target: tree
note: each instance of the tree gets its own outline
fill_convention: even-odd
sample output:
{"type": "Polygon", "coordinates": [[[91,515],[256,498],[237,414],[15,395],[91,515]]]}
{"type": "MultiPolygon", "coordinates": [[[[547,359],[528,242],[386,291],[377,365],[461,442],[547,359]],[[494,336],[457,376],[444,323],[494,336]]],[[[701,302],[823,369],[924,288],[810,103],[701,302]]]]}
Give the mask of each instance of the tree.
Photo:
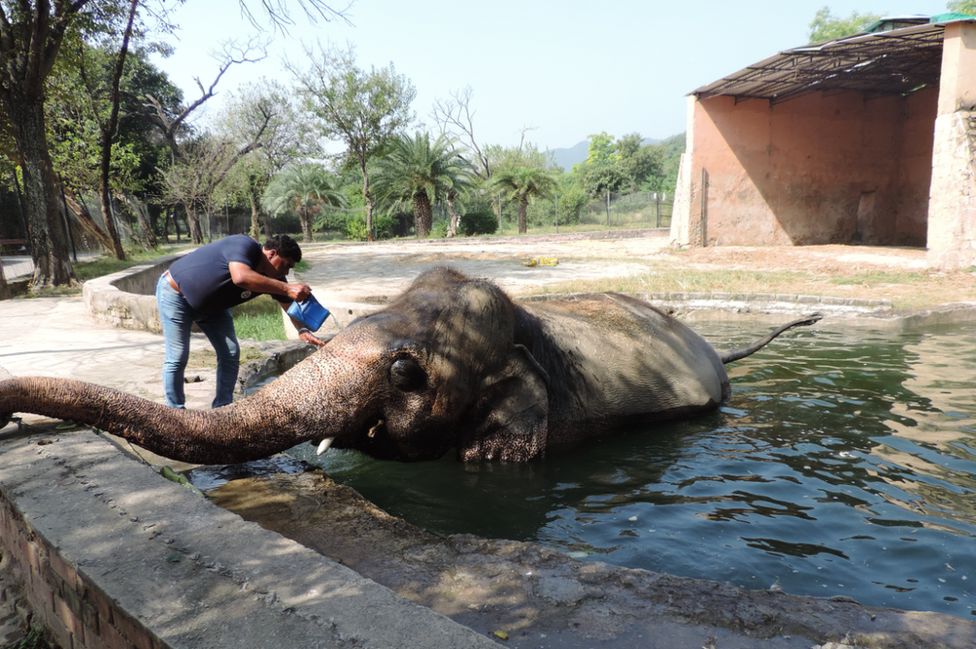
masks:
{"type": "Polygon", "coordinates": [[[527,212],[529,200],[533,198],[546,198],[550,196],[557,186],[557,182],[547,170],[538,167],[524,166],[518,166],[497,170],[489,183],[491,187],[504,191],[508,199],[516,203],[518,207],[518,231],[521,235],[527,232],[527,212]]]}
{"type": "Polygon", "coordinates": [[[123,178],[129,180],[138,162],[131,149],[120,144],[119,129],[123,99],[123,73],[129,58],[129,43],[134,31],[138,0],[129,0],[120,44],[115,42],[117,36],[113,33],[84,35],[74,32],[69,34],[62,47],[62,55],[48,79],[47,119],[53,138],[51,152],[60,178],[68,187],[63,188],[70,196],[78,220],[107,250],[119,259],[125,258],[112,208],[112,194],[124,191],[123,178]],[[102,226],[96,223],[77,194],[97,186],[102,226]],[[95,46],[88,40],[97,41],[95,46]]]}
{"type": "MultiPolygon", "coordinates": [[[[25,210],[29,225],[28,232],[35,269],[30,285],[35,288],[49,284],[64,284],[73,280],[74,274],[69,260],[65,231],[60,219],[58,183],[54,173],[49,153],[45,119],[45,82],[59,55],[64,38],[71,28],[97,26],[107,31],[123,32],[116,24],[128,3],[116,0],[0,0],[0,123],[7,123],[16,151],[16,162],[21,166],[24,183],[25,210]]],[[[289,16],[284,0],[262,0],[261,4],[273,24],[283,29],[288,25],[289,16]]],[[[334,11],[320,0],[296,0],[308,17],[328,19],[343,13],[334,11]]],[[[240,0],[242,9],[247,12],[247,0],[240,0]]]]}
{"type": "Polygon", "coordinates": [[[471,102],[473,91],[469,86],[463,90],[452,93],[450,100],[438,100],[435,104],[433,110],[433,116],[444,134],[449,134],[466,141],[466,145],[477,160],[477,164],[471,164],[475,174],[484,181],[490,180],[492,168],[486,147],[475,137],[474,122],[475,114],[471,106],[471,102]]]}
{"type": "Polygon", "coordinates": [[[214,95],[215,88],[221,77],[231,65],[252,60],[253,45],[249,44],[235,53],[225,49],[225,57],[213,82],[206,88],[197,80],[201,93],[200,97],[175,115],[165,112],[156,97],[150,100],[156,110],[156,119],[171,149],[174,163],[164,176],[167,196],[185,206],[192,242],[199,244],[203,239],[199,218],[201,208],[209,212],[217,188],[235,165],[249,153],[264,146],[271,126],[282,108],[272,95],[255,95],[251,100],[237,105],[235,128],[222,136],[207,135],[190,140],[178,137],[188,116],[197,108],[214,95]]]}
{"type": "MultiPolygon", "coordinates": [[[[394,207],[408,202],[412,204],[416,236],[421,239],[429,236],[432,225],[433,203],[442,198],[453,202],[464,187],[468,186],[471,173],[470,165],[453,150],[448,139],[442,135],[432,142],[429,133],[418,132],[413,137],[402,135],[392,139],[383,158],[377,164],[376,194],[379,199],[391,202],[394,207]]],[[[457,231],[456,210],[452,210],[453,232],[457,231]]]]}
{"type": "Polygon", "coordinates": [[[947,3],[947,10],[954,12],[963,13],[971,15],[976,15],[976,0],[955,0],[947,3]]]}
{"type": "Polygon", "coordinates": [[[342,207],[346,204],[344,198],[337,188],[334,177],[321,165],[313,162],[291,166],[273,178],[266,190],[263,201],[266,208],[271,214],[279,214],[291,211],[297,213],[301,223],[304,242],[312,242],[312,216],[326,206],[342,207]]]}
{"type": "Polygon", "coordinates": [[[60,218],[58,187],[49,153],[44,106],[45,82],[54,65],[67,31],[80,13],[94,4],[91,0],[20,2],[0,0],[0,110],[9,126],[10,135],[15,145],[17,162],[22,170],[30,246],[35,268],[30,284],[35,288],[50,284],[59,285],[71,282],[75,276],[68,257],[67,239],[60,218]]]}
{"type": "Polygon", "coordinates": [[[163,175],[166,196],[171,200],[182,204],[186,210],[191,239],[196,245],[203,242],[203,234],[200,222],[200,212],[210,215],[218,187],[234,166],[250,152],[263,146],[263,139],[269,122],[274,118],[273,107],[263,102],[253,105],[254,115],[246,123],[247,131],[242,133],[239,141],[217,137],[207,134],[179,146],[180,158],[171,165],[163,175]]]}
{"type": "Polygon", "coordinates": [[[860,32],[880,18],[878,14],[852,12],[847,18],[842,18],[833,16],[828,6],[824,6],[817,12],[809,24],[810,31],[809,36],[810,43],[819,43],[843,38],[860,32]]]}
{"type": "Polygon", "coordinates": [[[632,133],[623,136],[617,140],[616,145],[620,170],[624,178],[623,185],[627,191],[636,192],[651,179],[662,174],[662,163],[659,152],[653,145],[644,145],[642,137],[637,133],[632,133]]]}
{"type": "Polygon", "coordinates": [[[362,192],[366,210],[367,240],[374,240],[373,216],[374,200],[370,184],[368,163],[390,138],[413,120],[409,107],[417,93],[407,78],[397,74],[393,65],[380,69],[372,68],[367,72],[356,67],[353,50],[324,50],[320,45],[318,54],[307,51],[311,66],[305,72],[289,66],[299,85],[307,107],[317,119],[323,136],[343,141],[347,148],[346,155],[357,164],[362,177],[362,192]]]}
{"type": "Polygon", "coordinates": [[[248,131],[247,124],[257,114],[253,107],[262,104],[274,107],[273,117],[269,122],[260,148],[234,166],[226,178],[222,188],[234,202],[246,204],[251,212],[250,236],[260,238],[263,221],[265,236],[270,236],[271,230],[262,201],[262,197],[271,179],[289,164],[304,159],[315,157],[321,153],[317,138],[310,137],[310,127],[292,100],[292,93],[278,82],[264,80],[257,84],[246,87],[236,95],[220,124],[220,131],[228,138],[248,131]]]}
{"type": "Polygon", "coordinates": [[[582,185],[591,196],[605,196],[607,209],[607,226],[610,222],[610,197],[611,193],[618,190],[624,185],[626,178],[618,149],[613,137],[604,132],[597,134],[591,135],[587,160],[575,167],[574,172],[580,177],[582,185]]]}

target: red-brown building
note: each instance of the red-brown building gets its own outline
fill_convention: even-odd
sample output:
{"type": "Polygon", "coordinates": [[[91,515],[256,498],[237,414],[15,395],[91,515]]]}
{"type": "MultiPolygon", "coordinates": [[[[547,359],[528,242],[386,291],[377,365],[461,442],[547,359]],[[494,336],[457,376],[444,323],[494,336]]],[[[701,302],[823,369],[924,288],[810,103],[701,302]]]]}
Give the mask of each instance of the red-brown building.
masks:
{"type": "Polygon", "coordinates": [[[885,20],[868,33],[785,51],[694,91],[689,98],[687,143],[679,178],[671,235],[677,245],[794,245],[836,243],[926,246],[934,266],[961,267],[976,264],[976,18],[952,15],[885,20]]]}

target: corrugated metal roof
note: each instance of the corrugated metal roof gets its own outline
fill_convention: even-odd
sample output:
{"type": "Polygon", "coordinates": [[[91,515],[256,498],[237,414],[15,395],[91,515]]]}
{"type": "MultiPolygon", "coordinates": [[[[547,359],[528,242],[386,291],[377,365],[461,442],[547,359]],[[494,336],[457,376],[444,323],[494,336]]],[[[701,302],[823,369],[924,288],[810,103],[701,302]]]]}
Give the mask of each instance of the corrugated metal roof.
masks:
{"type": "MultiPolygon", "coordinates": [[[[693,91],[699,99],[719,95],[726,95],[744,99],[755,98],[778,102],[812,91],[833,91],[852,90],[870,93],[906,95],[926,87],[938,85],[941,69],[942,43],[946,21],[905,27],[883,32],[865,33],[823,43],[804,46],[784,51],[693,91]]],[[[965,21],[976,21],[976,17],[964,17],[965,21]]],[[[949,21],[960,20],[954,15],[949,21]]]]}

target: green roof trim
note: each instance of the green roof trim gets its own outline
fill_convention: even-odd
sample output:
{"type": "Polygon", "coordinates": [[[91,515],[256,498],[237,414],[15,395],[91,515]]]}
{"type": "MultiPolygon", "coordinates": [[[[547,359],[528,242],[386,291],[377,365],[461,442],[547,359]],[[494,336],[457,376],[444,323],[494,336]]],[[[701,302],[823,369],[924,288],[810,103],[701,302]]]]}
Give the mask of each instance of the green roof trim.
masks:
{"type": "Polygon", "coordinates": [[[965,20],[976,20],[976,15],[958,12],[949,12],[931,16],[929,20],[930,24],[937,24],[965,20]]]}

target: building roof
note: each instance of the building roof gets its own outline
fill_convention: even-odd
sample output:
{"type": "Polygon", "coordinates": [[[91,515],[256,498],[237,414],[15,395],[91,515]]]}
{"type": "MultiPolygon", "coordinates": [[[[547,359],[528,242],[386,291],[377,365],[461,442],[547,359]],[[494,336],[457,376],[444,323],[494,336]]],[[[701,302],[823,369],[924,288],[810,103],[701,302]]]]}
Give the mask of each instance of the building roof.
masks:
{"type": "Polygon", "coordinates": [[[758,98],[778,102],[812,91],[856,91],[886,95],[906,95],[924,88],[938,85],[941,71],[942,43],[946,23],[962,20],[976,22],[976,17],[962,14],[944,14],[932,17],[930,22],[877,32],[864,33],[818,44],[813,44],[784,51],[693,91],[699,99],[720,95],[734,96],[738,99],[758,98]]]}

